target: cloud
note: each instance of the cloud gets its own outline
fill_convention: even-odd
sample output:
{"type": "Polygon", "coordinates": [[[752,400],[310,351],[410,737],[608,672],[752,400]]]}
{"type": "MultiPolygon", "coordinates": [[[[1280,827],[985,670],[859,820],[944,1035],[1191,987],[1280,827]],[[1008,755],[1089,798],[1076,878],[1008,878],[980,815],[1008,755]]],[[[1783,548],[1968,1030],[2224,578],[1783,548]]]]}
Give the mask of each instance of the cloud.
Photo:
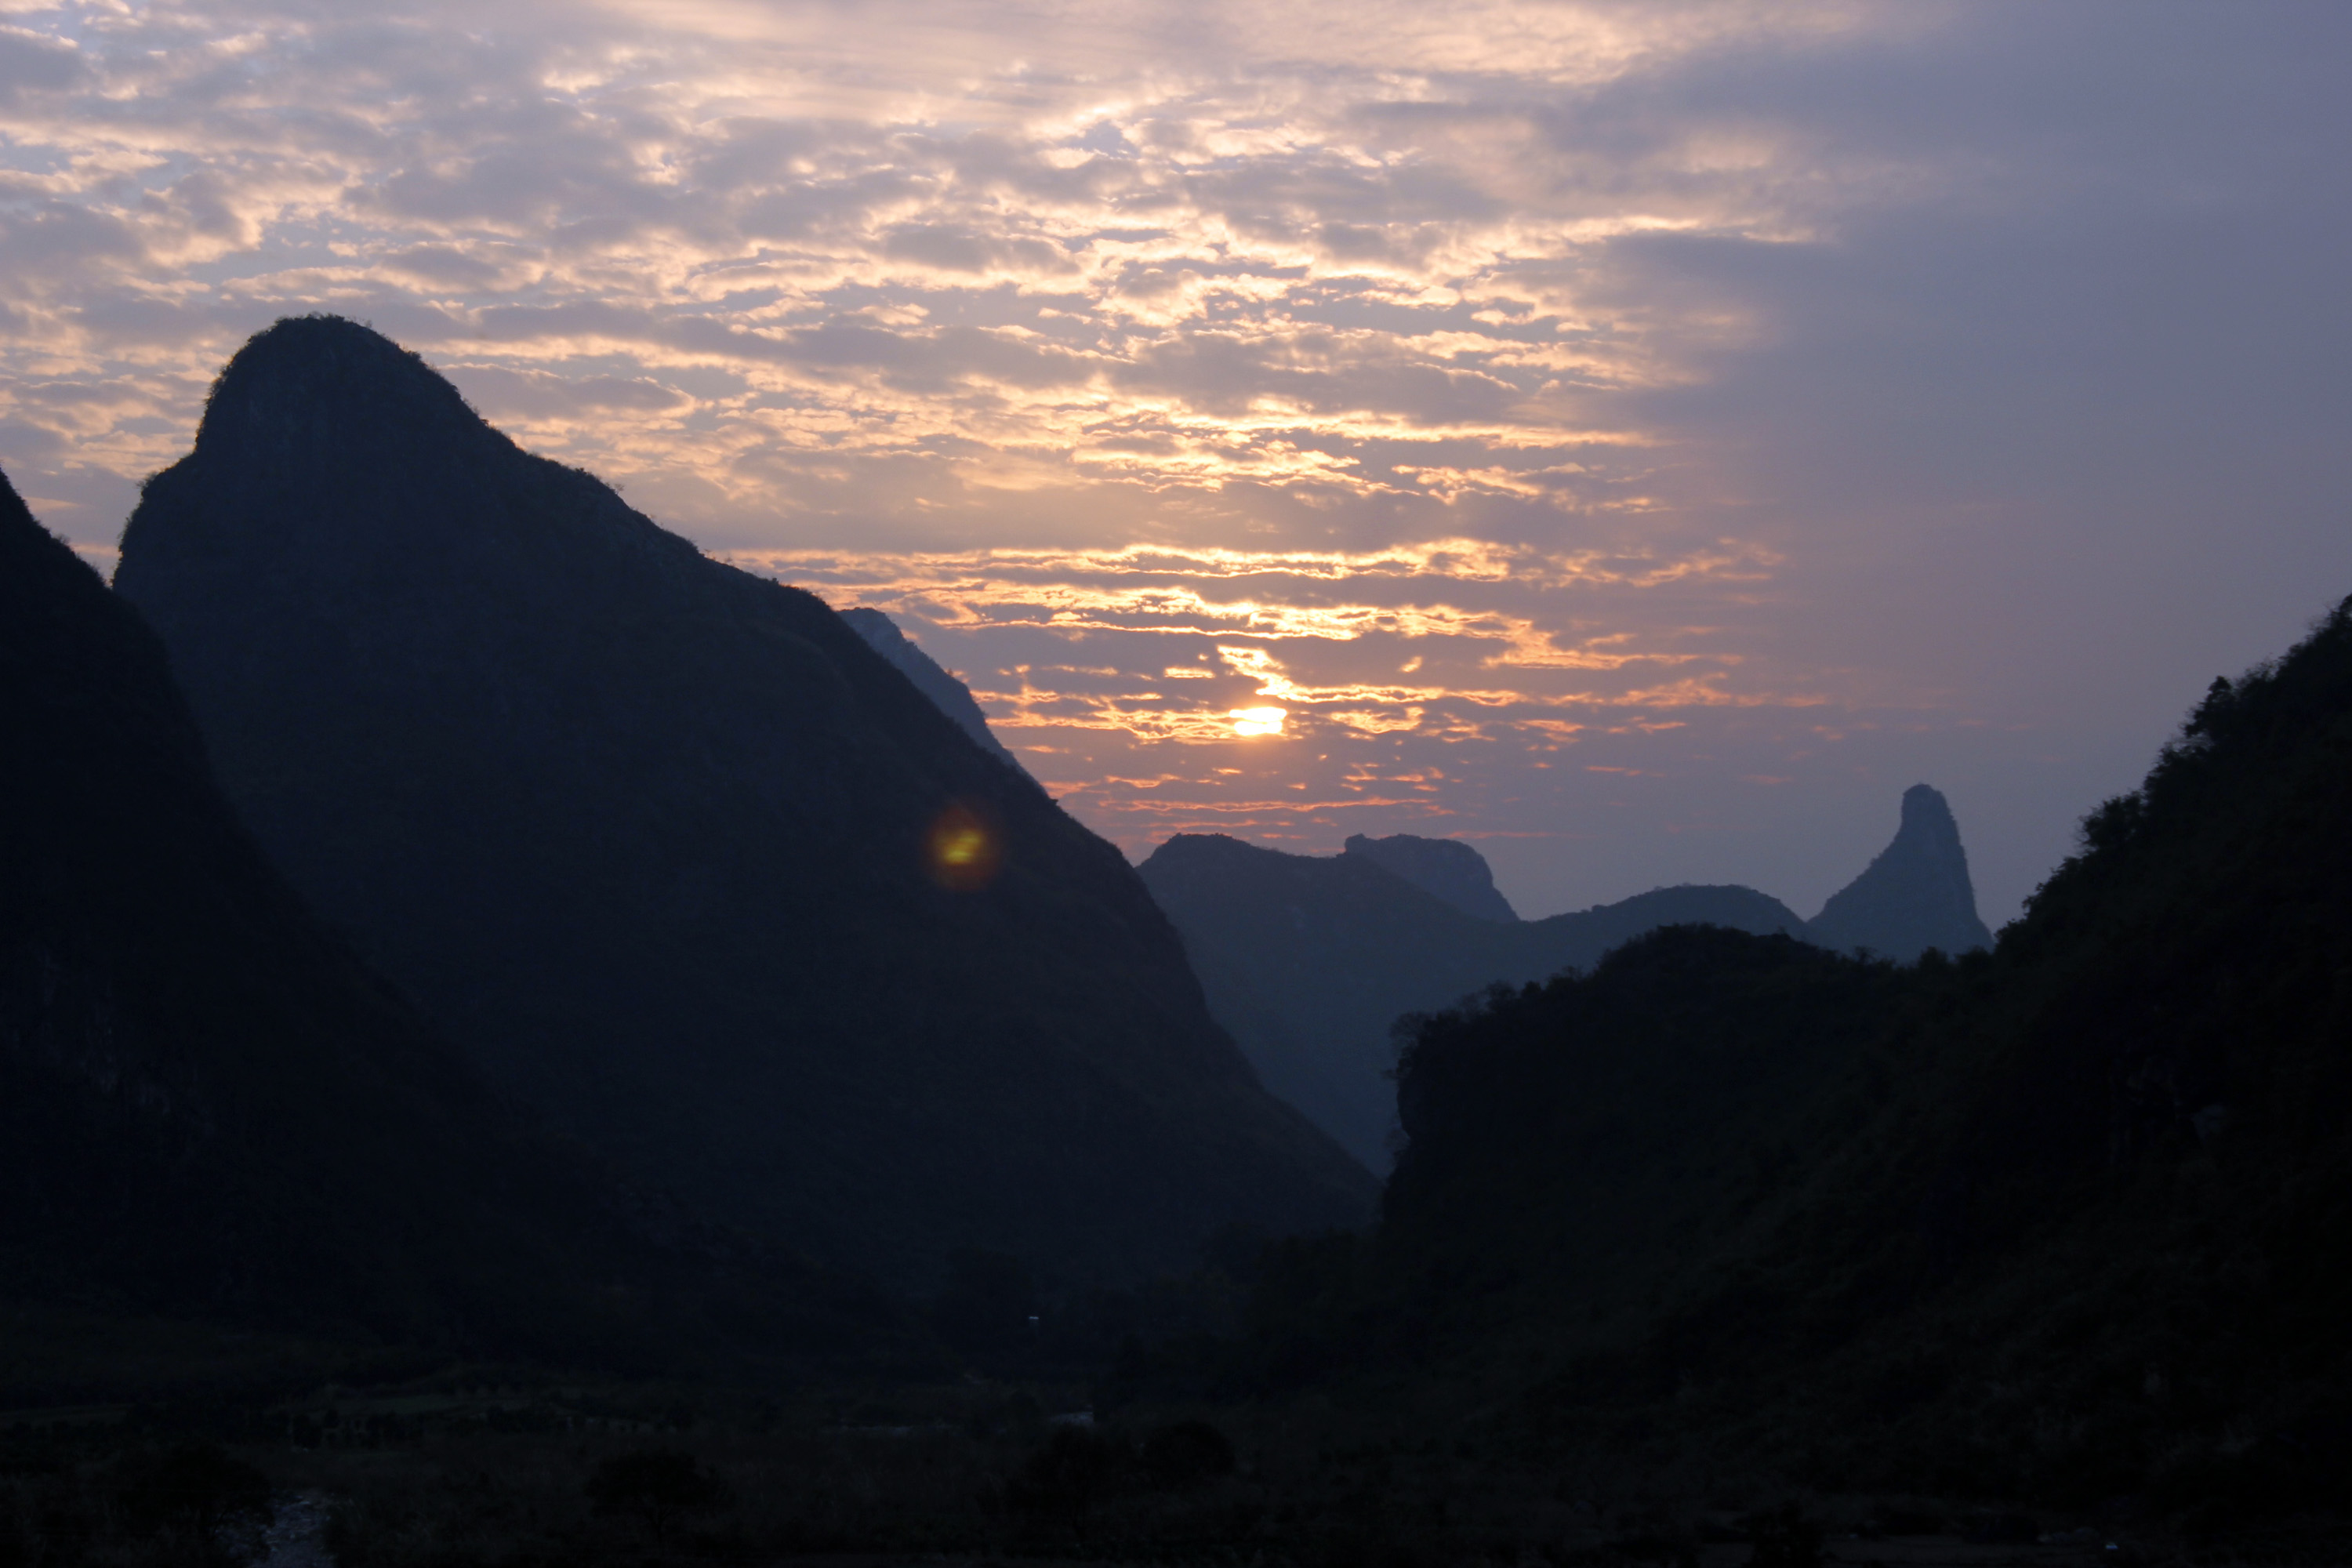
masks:
{"type": "Polygon", "coordinates": [[[667,412],[690,406],[692,400],[677,388],[647,376],[625,377],[595,374],[571,376],[548,372],[487,365],[450,364],[442,367],[478,411],[493,420],[565,422],[610,411],[667,412]]]}
{"type": "Polygon", "coordinates": [[[15,109],[23,98],[77,86],[84,74],[79,54],[69,43],[17,26],[0,25],[0,108],[15,109]]]}
{"type": "Polygon", "coordinates": [[[212,373],[273,316],[323,308],[370,321],[423,352],[536,448],[625,481],[631,500],[730,558],[892,610],[966,666],[1047,777],[1129,848],[1185,820],[1327,844],[1343,825],[1447,819],[1509,844],[1522,903],[1738,873],[1792,897],[1841,873],[1864,805],[1918,773],[2003,804],[2000,832],[1970,835],[1996,913],[2040,876],[2083,802],[2128,783],[2185,692],[2284,642],[2352,566],[2341,522],[2352,204],[2339,61],[2352,22],[2331,7],[1840,0],[1362,0],[1350,5],[1047,0],[816,3],[225,0],[206,5],[13,8],[0,36],[0,454],[94,546],[136,479],[184,450],[212,373]],[[1235,735],[1230,710],[1280,701],[1282,734],[1235,735]]]}
{"type": "MultiPolygon", "coordinates": [[[[882,607],[964,672],[994,722],[1077,805],[1123,837],[1178,816],[1194,822],[1234,818],[1286,831],[1400,807],[1391,778],[1360,754],[1366,745],[1438,752],[1477,742],[1495,753],[1462,773],[1507,772],[1515,763],[1502,736],[1549,752],[1591,730],[1661,732],[1686,710],[1817,707],[1829,700],[1817,691],[1775,689],[1750,676],[1738,649],[1705,629],[1660,627],[1646,600],[1750,591],[1770,578],[1770,560],[1724,546],[1677,556],[1551,552],[1458,536],[1360,551],[1263,550],[1175,545],[914,552],[736,552],[734,564],[816,588],[837,605],[882,607]],[[1197,749],[1220,757],[1183,793],[1162,790],[1171,775],[1109,768],[1102,778],[1072,777],[1059,764],[1074,735],[1148,751],[1197,749]],[[1297,770],[1302,757],[1267,753],[1276,740],[1318,747],[1287,817],[1270,816],[1265,766],[1297,770]],[[1038,658],[1040,648],[1084,642],[1085,663],[1038,658]]],[[[1432,775],[1425,759],[1412,768],[1416,794],[1432,775]]]]}
{"type": "Polygon", "coordinates": [[[0,420],[0,456],[13,467],[20,465],[31,467],[55,457],[63,449],[64,442],[58,432],[44,426],[19,419],[0,420]]]}

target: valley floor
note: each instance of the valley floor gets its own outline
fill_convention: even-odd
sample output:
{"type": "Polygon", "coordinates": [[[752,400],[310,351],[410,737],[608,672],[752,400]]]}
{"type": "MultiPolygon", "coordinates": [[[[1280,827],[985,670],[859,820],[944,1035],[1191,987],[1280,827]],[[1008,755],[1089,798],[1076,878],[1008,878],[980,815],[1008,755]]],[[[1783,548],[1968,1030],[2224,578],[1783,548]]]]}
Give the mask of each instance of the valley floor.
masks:
{"type": "Polygon", "coordinates": [[[1326,1400],[1128,1410],[1098,1426],[1052,1414],[1084,1395],[1074,1386],[968,1381],[941,1388],[816,1390],[767,1404],[679,1389],[521,1389],[482,1383],[357,1394],[339,1390],[241,1411],[140,1412],[78,1424],[0,1417],[0,1563],[14,1564],[236,1563],[296,1568],[449,1568],[706,1563],[900,1565],[1210,1563],[1322,1568],[2070,1568],[2093,1563],[2226,1568],[2352,1562],[2352,1526],[2343,1520],[2293,1520],[2190,1539],[2163,1518],[2087,1519],[2012,1510],[1985,1500],[1782,1495],[1772,1507],[1734,1481],[1707,1497],[1621,1483],[1622,1494],[1593,1500],[1539,1460],[1354,1421],[1326,1400]],[[241,1473],[278,1501],[274,1528],[205,1522],[204,1484],[234,1490],[241,1473]],[[156,1465],[225,1479],[155,1492],[156,1465]]]}

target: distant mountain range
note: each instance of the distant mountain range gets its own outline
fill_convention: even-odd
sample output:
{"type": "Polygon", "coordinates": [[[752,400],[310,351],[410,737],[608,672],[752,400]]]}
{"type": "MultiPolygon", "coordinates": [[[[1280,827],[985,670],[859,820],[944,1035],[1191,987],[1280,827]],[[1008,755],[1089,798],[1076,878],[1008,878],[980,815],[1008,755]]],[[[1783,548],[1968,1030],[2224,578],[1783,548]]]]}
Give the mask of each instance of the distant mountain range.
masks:
{"type": "Polygon", "coordinates": [[[1951,953],[1990,945],[1990,934],[1978,918],[1957,828],[1942,795],[1922,784],[1905,795],[1901,827],[1891,845],[1811,923],[1769,896],[1738,886],[1667,888],[1586,910],[1521,922],[1494,887],[1486,862],[1469,844],[1402,835],[1377,840],[1355,836],[1338,858],[1302,857],[1259,848],[1223,836],[1174,836],[1141,865],[1141,876],[1182,934],[1211,1005],[1269,1085],[1376,1170],[1385,1170],[1395,1115],[1392,1026],[1400,1017],[1441,1007],[1493,984],[1517,986],[1572,966],[1588,969],[1611,949],[1658,926],[1701,923],[1761,934],[1786,933],[1842,951],[1859,947],[1906,963],[1932,945],[1951,953]]]}
{"type": "Polygon", "coordinates": [[[1129,866],[974,734],[942,716],[919,654],[879,637],[890,658],[814,597],[717,563],[640,516],[594,477],[520,451],[413,353],[348,321],[282,321],[241,349],[215,385],[192,453],[150,480],[125,532],[116,589],[160,634],[231,804],[290,883],[500,1088],[614,1165],[704,1213],[909,1290],[934,1285],[955,1247],[994,1247],[1064,1280],[1118,1280],[1191,1262],[1201,1238],[1234,1221],[1278,1232],[1360,1221],[1373,1181],[1301,1115],[1268,1094],[1207,1009],[1173,931],[1129,866]]]}
{"type": "MultiPolygon", "coordinates": [[[[1950,955],[1991,946],[1992,936],[1977,913],[1966,858],[1948,801],[1931,786],[1918,784],[1905,792],[1896,837],[1857,879],[1835,894],[1801,932],[1807,942],[1840,952],[1862,950],[1908,963],[1931,947],[1950,955]]],[[[1484,858],[1467,842],[1401,834],[1376,840],[1359,834],[1346,840],[1343,853],[1364,857],[1463,911],[1486,920],[1507,922],[1520,919],[1497,889],[1484,858]]]]}
{"type": "Polygon", "coordinates": [[[1265,1082],[1375,1170],[1386,1171],[1395,1115],[1392,1028],[1400,1018],[1443,1006],[1496,984],[1516,986],[1572,966],[1590,966],[1609,950],[1659,925],[1700,922],[1759,932],[1796,931],[1804,922],[1778,900],[1741,887],[1677,887],[1542,921],[1502,922],[1470,914],[1355,847],[1330,858],[1271,851],[1221,835],[1176,835],[1140,866],[1141,878],[1181,931],[1214,1013],[1234,1035],[1265,1082]]]}

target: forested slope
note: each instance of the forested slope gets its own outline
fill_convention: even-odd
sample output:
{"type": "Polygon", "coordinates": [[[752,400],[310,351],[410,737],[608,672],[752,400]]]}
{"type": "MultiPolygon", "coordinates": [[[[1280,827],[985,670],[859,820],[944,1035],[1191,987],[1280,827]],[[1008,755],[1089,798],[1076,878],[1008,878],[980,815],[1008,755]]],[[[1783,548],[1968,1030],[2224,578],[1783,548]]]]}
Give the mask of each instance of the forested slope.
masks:
{"type": "Polygon", "coordinates": [[[2352,1457],[2352,1360],[2341,1331],[2352,1305],[2352,605],[2276,663],[2214,686],[2138,790],[2092,813],[2082,843],[1990,954],[1900,968],[1724,931],[1664,931],[1619,950],[1598,967],[1428,1020],[1401,1072],[1408,1145],[1389,1190],[1384,1225],[1335,1310],[1327,1258],[1296,1286],[1327,1303],[1318,1315],[1284,1308],[1278,1275],[1262,1317],[1328,1365],[1421,1364],[1487,1384],[1512,1429],[1600,1465],[1759,1465],[1814,1484],[2087,1500],[2126,1495],[2224,1516],[2322,1501],[2352,1457]]]}

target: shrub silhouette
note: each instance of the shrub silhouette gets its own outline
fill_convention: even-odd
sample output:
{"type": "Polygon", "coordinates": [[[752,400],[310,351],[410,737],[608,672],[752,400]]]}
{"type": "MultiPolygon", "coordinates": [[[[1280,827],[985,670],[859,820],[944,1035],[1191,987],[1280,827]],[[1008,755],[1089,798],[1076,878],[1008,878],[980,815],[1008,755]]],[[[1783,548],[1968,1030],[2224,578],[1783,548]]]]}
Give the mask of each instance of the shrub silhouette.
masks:
{"type": "Polygon", "coordinates": [[[1748,1568],[1817,1568],[1825,1561],[1822,1549],[1824,1531],[1821,1523],[1805,1516],[1796,1504],[1791,1502],[1749,1521],[1749,1534],[1754,1545],[1748,1568]]]}
{"type": "Polygon", "coordinates": [[[1129,1489],[1137,1478],[1138,1461],[1133,1444],[1123,1435],[1075,1426],[1058,1427],[1045,1444],[1030,1455],[1020,1474],[1008,1487],[1007,1500],[1014,1508],[1034,1512],[1081,1513],[1105,1499],[1129,1489]]]}
{"type": "Polygon", "coordinates": [[[128,1456],[117,1464],[117,1499],[128,1532],[140,1537],[170,1536],[178,1543],[176,1554],[192,1563],[227,1559],[231,1554],[218,1539],[227,1525],[266,1521],[270,1510],[270,1486],[264,1473],[208,1443],[195,1443],[128,1456]]]}
{"type": "Polygon", "coordinates": [[[734,1498],[723,1481],[684,1452],[647,1448],[609,1457],[598,1462],[583,1489],[599,1517],[627,1516],[641,1520],[656,1539],[665,1538],[679,1521],[692,1514],[719,1510],[730,1505],[734,1498]]]}
{"type": "Polygon", "coordinates": [[[1157,1429],[1141,1444],[1140,1459],[1154,1486],[1178,1489],[1234,1473],[1236,1458],[1230,1440],[1217,1428],[1201,1420],[1177,1422],[1157,1429]]]}

